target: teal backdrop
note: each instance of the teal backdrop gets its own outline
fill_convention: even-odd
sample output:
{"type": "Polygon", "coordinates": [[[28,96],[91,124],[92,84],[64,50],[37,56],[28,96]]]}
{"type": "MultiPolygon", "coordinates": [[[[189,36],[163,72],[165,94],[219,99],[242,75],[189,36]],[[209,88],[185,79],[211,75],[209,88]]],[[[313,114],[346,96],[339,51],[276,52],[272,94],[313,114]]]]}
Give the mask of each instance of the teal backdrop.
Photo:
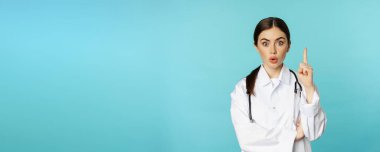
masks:
{"type": "Polygon", "coordinates": [[[344,0],[298,1],[208,0],[137,0],[133,1],[85,0],[36,0],[32,1],[0,0],[0,152],[125,152],[140,151],[185,152],[240,151],[230,118],[230,94],[235,84],[262,61],[253,46],[252,36],[254,27],[264,17],[275,16],[284,19],[290,27],[292,44],[284,64],[295,70],[302,59],[303,47],[308,47],[309,61],[315,71],[314,79],[320,91],[321,103],[328,116],[327,127],[322,137],[313,143],[313,150],[322,152],[331,151],[380,151],[380,122],[379,61],[380,53],[380,0],[344,0]]]}

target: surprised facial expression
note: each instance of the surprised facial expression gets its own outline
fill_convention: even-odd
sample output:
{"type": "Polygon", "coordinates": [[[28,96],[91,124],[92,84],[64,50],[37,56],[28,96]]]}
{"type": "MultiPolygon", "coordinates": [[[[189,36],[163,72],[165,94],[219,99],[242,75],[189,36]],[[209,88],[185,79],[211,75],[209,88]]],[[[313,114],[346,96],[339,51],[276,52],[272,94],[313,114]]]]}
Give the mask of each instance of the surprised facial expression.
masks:
{"type": "Polygon", "coordinates": [[[275,26],[271,28],[263,31],[259,34],[257,44],[255,47],[259,53],[263,62],[264,65],[269,68],[274,69],[281,68],[284,60],[288,51],[290,47],[286,34],[277,27],[276,28],[275,26]]]}

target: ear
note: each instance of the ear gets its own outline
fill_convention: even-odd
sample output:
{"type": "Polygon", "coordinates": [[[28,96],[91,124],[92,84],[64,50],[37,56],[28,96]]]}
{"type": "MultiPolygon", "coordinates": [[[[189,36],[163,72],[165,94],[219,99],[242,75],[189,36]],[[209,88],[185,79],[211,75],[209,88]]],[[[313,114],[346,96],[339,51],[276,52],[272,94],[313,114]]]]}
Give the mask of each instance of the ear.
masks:
{"type": "Polygon", "coordinates": [[[257,45],[253,44],[253,45],[256,50],[257,52],[258,50],[257,45]]]}
{"type": "Polygon", "coordinates": [[[289,52],[291,45],[292,44],[289,44],[287,52],[289,52]]]}

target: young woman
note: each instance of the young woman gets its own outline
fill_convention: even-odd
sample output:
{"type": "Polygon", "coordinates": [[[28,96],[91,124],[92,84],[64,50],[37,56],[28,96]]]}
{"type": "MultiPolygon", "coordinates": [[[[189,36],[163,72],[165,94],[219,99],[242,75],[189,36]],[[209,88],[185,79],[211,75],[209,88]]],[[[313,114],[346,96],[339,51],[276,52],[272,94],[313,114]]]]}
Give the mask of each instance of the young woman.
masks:
{"type": "Polygon", "coordinates": [[[313,81],[313,70],[307,61],[307,48],[303,53],[303,60],[300,64],[297,72],[299,77],[291,70],[286,67],[283,63],[291,45],[289,29],[286,24],[282,19],[273,17],[262,19],[256,26],[253,37],[254,39],[254,46],[260,55],[262,60],[262,64],[251,72],[248,76],[237,83],[234,90],[231,94],[231,114],[232,120],[238,141],[242,151],[263,152],[311,152],[311,147],[310,142],[320,137],[324,131],[327,121],[326,116],[320,105],[319,94],[313,81]]]}

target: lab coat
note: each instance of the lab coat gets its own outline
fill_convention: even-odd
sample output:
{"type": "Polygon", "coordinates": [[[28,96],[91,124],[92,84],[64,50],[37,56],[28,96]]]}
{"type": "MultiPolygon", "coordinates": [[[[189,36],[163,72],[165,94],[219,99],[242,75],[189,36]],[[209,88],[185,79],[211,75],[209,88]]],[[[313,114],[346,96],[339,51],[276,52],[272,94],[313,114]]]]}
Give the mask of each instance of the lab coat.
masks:
{"type": "Polygon", "coordinates": [[[251,95],[251,108],[253,123],[250,122],[248,111],[249,105],[248,96],[246,93],[246,78],[244,78],[237,83],[231,95],[231,109],[230,109],[232,121],[241,150],[245,152],[311,152],[311,147],[310,142],[319,138],[325,130],[327,120],[326,116],[320,105],[319,98],[319,93],[315,90],[312,101],[309,105],[306,100],[306,91],[294,94],[294,86],[295,80],[294,76],[284,64],[278,79],[270,79],[262,65],[257,76],[255,87],[255,96],[251,95]],[[302,140],[295,141],[296,133],[296,121],[300,119],[305,136],[302,140]]]}

